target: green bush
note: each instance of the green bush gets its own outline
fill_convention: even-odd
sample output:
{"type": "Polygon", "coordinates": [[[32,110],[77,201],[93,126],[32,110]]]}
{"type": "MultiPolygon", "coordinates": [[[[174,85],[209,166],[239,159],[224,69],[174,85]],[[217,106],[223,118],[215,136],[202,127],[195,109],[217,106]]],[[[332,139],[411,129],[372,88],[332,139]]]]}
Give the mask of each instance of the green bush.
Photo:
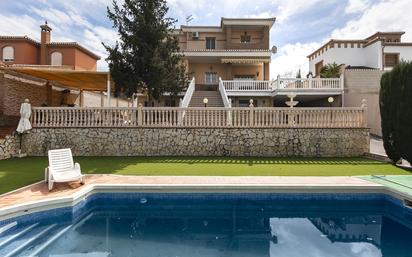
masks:
{"type": "Polygon", "coordinates": [[[381,79],[380,99],[381,125],[385,151],[390,159],[394,162],[398,161],[402,158],[412,163],[412,62],[402,62],[394,67],[392,71],[384,74],[381,79]]]}

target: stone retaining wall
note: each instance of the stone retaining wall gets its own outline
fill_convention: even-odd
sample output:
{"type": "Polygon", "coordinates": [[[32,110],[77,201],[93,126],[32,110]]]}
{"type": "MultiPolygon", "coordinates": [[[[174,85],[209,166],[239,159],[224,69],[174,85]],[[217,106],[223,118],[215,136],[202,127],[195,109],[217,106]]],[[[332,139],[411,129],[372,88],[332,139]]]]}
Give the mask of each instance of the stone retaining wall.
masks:
{"type": "Polygon", "coordinates": [[[81,156],[295,156],[318,157],[345,157],[360,156],[369,151],[369,130],[361,128],[347,129],[291,129],[247,128],[238,129],[232,128],[178,128],[97,128],[38,128],[33,130],[23,137],[23,151],[29,155],[34,156],[46,155],[48,149],[64,148],[68,147],[72,149],[74,155],[81,156]]]}
{"type": "Polygon", "coordinates": [[[17,133],[13,133],[13,134],[5,136],[4,138],[0,138],[0,160],[10,158],[18,154],[19,146],[19,135],[18,137],[17,133]]]}

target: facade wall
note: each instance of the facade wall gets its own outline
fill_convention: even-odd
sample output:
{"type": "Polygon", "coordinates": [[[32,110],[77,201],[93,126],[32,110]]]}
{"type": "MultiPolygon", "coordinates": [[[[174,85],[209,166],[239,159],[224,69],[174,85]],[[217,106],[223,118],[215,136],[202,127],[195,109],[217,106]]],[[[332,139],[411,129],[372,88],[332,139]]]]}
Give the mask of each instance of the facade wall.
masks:
{"type": "Polygon", "coordinates": [[[75,156],[265,156],[270,157],[285,156],[292,157],[296,156],[307,157],[351,157],[360,156],[369,151],[369,134],[368,129],[262,129],[243,128],[239,129],[229,128],[198,128],[194,129],[184,128],[180,129],[172,128],[153,129],[149,128],[57,128],[43,129],[35,128],[28,134],[24,134],[22,150],[30,156],[46,156],[48,149],[71,148],[75,156]]]}
{"type": "Polygon", "coordinates": [[[314,75],[316,70],[315,68],[315,64],[323,60],[323,66],[334,62],[339,65],[342,64],[354,66],[365,66],[373,68],[381,69],[382,65],[381,41],[378,41],[364,48],[360,46],[359,48],[357,44],[353,44],[353,49],[351,44],[346,44],[346,48],[342,42],[340,49],[337,43],[335,43],[333,48],[328,47],[324,52],[309,61],[309,69],[314,75]]]}
{"type": "Polygon", "coordinates": [[[189,73],[190,75],[195,77],[195,80],[196,84],[201,84],[205,83],[205,73],[208,72],[217,72],[218,76],[219,77],[220,77],[224,80],[229,78],[229,72],[227,68],[227,64],[215,63],[189,63],[189,73]]]}
{"type": "MultiPolygon", "coordinates": [[[[382,69],[383,65],[382,62],[382,41],[378,41],[364,48],[364,53],[363,58],[359,58],[364,62],[363,66],[379,69],[382,69]]],[[[348,65],[352,65],[354,64],[348,63],[346,64],[348,65]]]]}
{"type": "Polygon", "coordinates": [[[330,48],[325,52],[315,58],[309,62],[309,69],[315,76],[315,64],[323,60],[323,66],[334,62],[338,64],[338,65],[343,64],[358,66],[364,66],[364,48],[338,48],[335,46],[334,48],[330,48]]]}
{"type": "Polygon", "coordinates": [[[97,67],[97,63],[95,59],[92,58],[88,55],[81,51],[77,49],[75,51],[75,62],[74,67],[75,65],[75,70],[84,70],[95,71],[97,67]]]}
{"type": "Polygon", "coordinates": [[[412,46],[385,46],[384,49],[384,53],[399,53],[399,60],[411,61],[412,59],[412,46]]]}
{"type": "Polygon", "coordinates": [[[50,65],[51,63],[51,54],[54,52],[60,52],[62,55],[62,65],[65,66],[70,66],[75,67],[76,61],[76,49],[72,48],[51,47],[48,47],[47,50],[47,63],[45,64],[50,65]]]}
{"type": "Polygon", "coordinates": [[[380,115],[379,102],[380,80],[382,75],[385,71],[377,70],[346,70],[344,75],[345,77],[344,88],[345,86],[344,103],[344,107],[358,107],[362,100],[366,98],[368,107],[367,112],[368,127],[370,128],[371,133],[380,136],[382,135],[381,128],[381,119],[380,115]]]}
{"type": "Polygon", "coordinates": [[[264,80],[264,75],[263,64],[257,65],[244,65],[224,64],[215,62],[217,63],[189,63],[189,73],[196,78],[195,79],[196,84],[203,84],[205,80],[205,72],[217,72],[218,76],[222,78],[222,80],[233,80],[236,75],[254,75],[256,80],[264,80]]]}
{"type": "Polygon", "coordinates": [[[35,65],[39,63],[39,58],[40,58],[39,54],[40,48],[30,43],[23,41],[0,41],[0,61],[4,60],[3,59],[3,48],[7,46],[12,46],[14,49],[14,62],[8,62],[5,64],[24,64],[35,65]]]}
{"type": "Polygon", "coordinates": [[[186,34],[183,35],[185,36],[180,38],[186,41],[185,47],[186,45],[186,49],[206,49],[206,38],[209,37],[214,37],[215,39],[215,49],[226,49],[226,36],[224,32],[199,32],[199,38],[197,39],[193,39],[191,34],[189,31],[189,35],[186,39],[186,34]]]}
{"type": "Polygon", "coordinates": [[[261,65],[232,65],[232,78],[228,78],[231,79],[232,79],[237,75],[251,75],[255,76],[255,79],[258,80],[262,80],[264,79],[263,75],[264,76],[263,64],[259,64],[261,65]]]}

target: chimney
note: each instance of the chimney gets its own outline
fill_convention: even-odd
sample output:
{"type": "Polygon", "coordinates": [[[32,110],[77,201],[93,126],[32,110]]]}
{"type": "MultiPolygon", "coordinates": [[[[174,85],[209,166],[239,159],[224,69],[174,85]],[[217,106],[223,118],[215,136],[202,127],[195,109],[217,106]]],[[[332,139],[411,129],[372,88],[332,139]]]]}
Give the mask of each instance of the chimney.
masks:
{"type": "Polygon", "coordinates": [[[51,39],[51,30],[52,30],[48,25],[46,20],[45,23],[45,24],[40,26],[41,30],[41,40],[40,59],[40,64],[43,65],[47,65],[47,44],[49,44],[51,39]]]}

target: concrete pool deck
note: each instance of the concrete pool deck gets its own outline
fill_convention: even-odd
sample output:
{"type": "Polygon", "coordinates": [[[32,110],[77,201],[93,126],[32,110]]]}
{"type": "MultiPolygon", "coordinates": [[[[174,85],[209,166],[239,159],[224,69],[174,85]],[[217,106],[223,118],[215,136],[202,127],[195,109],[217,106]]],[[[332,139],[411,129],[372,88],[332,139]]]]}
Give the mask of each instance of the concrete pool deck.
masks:
{"type": "MultiPolygon", "coordinates": [[[[135,191],[156,192],[264,192],[287,193],[387,193],[402,199],[412,199],[412,191],[404,190],[401,185],[388,182],[384,180],[372,177],[326,176],[322,177],[288,176],[135,176],[113,175],[85,175],[86,184],[74,183],[56,183],[53,191],[49,192],[46,183],[42,181],[0,196],[0,220],[13,216],[47,209],[74,205],[89,195],[96,192],[131,192],[135,191]]],[[[403,176],[403,180],[412,181],[412,176],[403,176]]]]}

